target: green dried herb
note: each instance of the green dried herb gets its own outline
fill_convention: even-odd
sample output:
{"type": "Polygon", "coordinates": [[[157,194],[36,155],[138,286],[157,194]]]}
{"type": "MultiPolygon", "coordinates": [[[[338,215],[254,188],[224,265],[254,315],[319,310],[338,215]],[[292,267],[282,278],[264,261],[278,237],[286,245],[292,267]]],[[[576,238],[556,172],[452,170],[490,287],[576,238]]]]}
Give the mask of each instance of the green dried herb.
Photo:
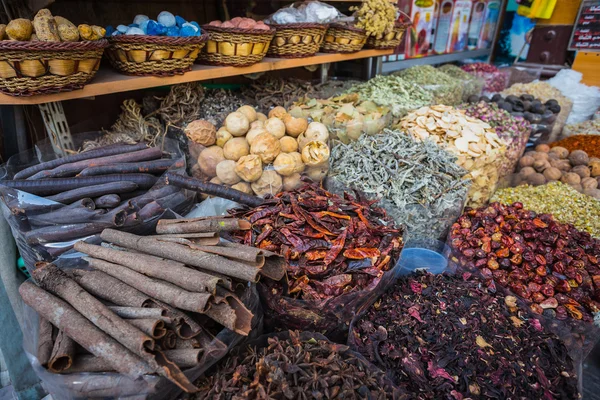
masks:
{"type": "Polygon", "coordinates": [[[390,107],[395,118],[401,118],[411,111],[427,105],[431,105],[433,100],[432,94],[428,91],[413,83],[393,75],[384,76],[379,75],[366,82],[352,87],[347,93],[357,93],[365,100],[370,100],[380,105],[390,107]]]}
{"type": "Polygon", "coordinates": [[[465,101],[471,96],[475,95],[480,96],[482,92],[485,82],[484,80],[468,73],[464,71],[459,67],[451,64],[448,64],[438,67],[438,70],[455,79],[455,80],[459,80],[462,86],[463,90],[462,100],[465,101]]]}
{"type": "Polygon", "coordinates": [[[456,164],[456,157],[442,149],[431,140],[417,142],[405,133],[386,129],[383,134],[372,136],[365,135],[348,145],[339,143],[332,149],[330,177],[344,185],[358,189],[369,195],[382,199],[381,203],[395,220],[406,225],[410,236],[439,238],[444,236],[448,228],[461,213],[470,182],[461,179],[468,172],[456,164]]]}
{"type": "Polygon", "coordinates": [[[433,94],[433,104],[456,105],[462,102],[463,92],[463,88],[460,82],[453,78],[429,65],[417,66],[396,72],[393,74],[401,77],[406,80],[417,84],[433,94]]]}

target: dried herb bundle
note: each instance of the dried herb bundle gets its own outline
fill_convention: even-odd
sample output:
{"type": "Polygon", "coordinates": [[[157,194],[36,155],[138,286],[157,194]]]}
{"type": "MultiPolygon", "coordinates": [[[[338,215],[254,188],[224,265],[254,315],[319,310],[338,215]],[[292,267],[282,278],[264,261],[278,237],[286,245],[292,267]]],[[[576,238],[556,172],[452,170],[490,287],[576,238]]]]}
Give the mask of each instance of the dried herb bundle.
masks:
{"type": "Polygon", "coordinates": [[[477,280],[441,275],[419,275],[400,280],[355,323],[350,335],[350,343],[355,344],[359,352],[392,374],[396,384],[414,395],[414,399],[448,399],[485,398],[508,399],[579,399],[573,361],[568,355],[566,346],[554,335],[544,330],[537,319],[531,319],[519,309],[515,297],[490,294],[477,280]]]}
{"type": "Polygon", "coordinates": [[[426,65],[413,67],[393,73],[401,77],[406,80],[417,84],[433,94],[433,104],[457,105],[462,101],[463,93],[463,87],[462,82],[449,76],[443,72],[438,70],[432,66],[426,65]]]}
{"type": "Polygon", "coordinates": [[[419,237],[444,237],[450,226],[462,211],[470,181],[460,179],[468,172],[455,163],[457,158],[430,140],[418,142],[402,132],[385,129],[381,135],[369,136],[363,135],[357,141],[347,145],[339,143],[332,149],[330,176],[343,184],[357,189],[369,195],[385,200],[382,204],[391,203],[387,208],[393,218],[398,222],[406,225],[408,235],[419,237]]]}
{"type": "Polygon", "coordinates": [[[191,82],[172,86],[167,96],[162,99],[159,109],[157,111],[165,125],[170,126],[182,126],[198,118],[201,110],[201,106],[205,96],[204,90],[201,84],[197,82],[191,82]]]}
{"type": "Polygon", "coordinates": [[[227,358],[215,374],[203,379],[199,382],[200,392],[196,395],[196,399],[291,399],[381,399],[400,398],[397,390],[393,388],[383,372],[375,368],[363,358],[349,350],[348,346],[332,343],[321,335],[306,332],[300,333],[291,331],[288,333],[269,338],[266,346],[262,347],[252,346],[227,358]]]}

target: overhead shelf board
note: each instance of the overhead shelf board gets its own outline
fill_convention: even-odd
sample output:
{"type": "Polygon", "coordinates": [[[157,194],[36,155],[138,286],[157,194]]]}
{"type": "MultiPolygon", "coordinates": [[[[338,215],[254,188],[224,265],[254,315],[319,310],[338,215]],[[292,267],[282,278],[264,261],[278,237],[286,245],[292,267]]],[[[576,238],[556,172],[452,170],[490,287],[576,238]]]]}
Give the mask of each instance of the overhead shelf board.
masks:
{"type": "Polygon", "coordinates": [[[196,81],[201,81],[233,76],[278,70],[358,59],[384,56],[392,54],[392,50],[363,50],[355,53],[345,54],[319,53],[313,57],[293,59],[266,58],[261,62],[248,67],[232,67],[208,66],[195,64],[192,70],[184,74],[170,77],[138,76],[130,76],[121,74],[110,68],[101,68],[93,80],[82,89],[63,93],[25,97],[16,97],[0,94],[0,105],[33,105],[59,101],[93,97],[103,95],[177,84],[196,81]]]}

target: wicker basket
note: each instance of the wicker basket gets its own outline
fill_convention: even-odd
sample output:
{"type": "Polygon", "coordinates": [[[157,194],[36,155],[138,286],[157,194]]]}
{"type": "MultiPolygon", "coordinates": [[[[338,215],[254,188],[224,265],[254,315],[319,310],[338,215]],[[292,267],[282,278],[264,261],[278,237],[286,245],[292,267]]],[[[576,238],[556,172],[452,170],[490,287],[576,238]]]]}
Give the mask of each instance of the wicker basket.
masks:
{"type": "Polygon", "coordinates": [[[349,53],[356,52],[362,49],[366,42],[367,39],[366,30],[352,26],[349,26],[341,24],[331,24],[326,32],[324,40],[321,46],[321,51],[332,53],[349,53]]]}
{"type": "Polygon", "coordinates": [[[35,41],[31,42],[19,41],[0,41],[0,92],[13,96],[25,96],[54,93],[80,89],[92,79],[99,67],[104,49],[108,46],[108,42],[103,39],[96,41],[68,42],[49,42],[35,41]]]}
{"type": "Polygon", "coordinates": [[[395,26],[393,31],[386,34],[380,39],[376,39],[374,36],[369,36],[366,43],[365,48],[372,49],[380,49],[378,50],[391,49],[396,48],[400,43],[408,26],[407,23],[397,22],[395,26]]]}
{"type": "Polygon", "coordinates": [[[284,58],[297,58],[310,57],[317,53],[321,45],[329,25],[313,23],[293,23],[289,24],[268,24],[276,30],[267,54],[268,56],[284,58]]]}
{"type": "Polygon", "coordinates": [[[190,70],[194,62],[198,56],[208,37],[207,33],[199,37],[172,37],[141,35],[122,35],[114,36],[109,39],[110,46],[107,50],[107,55],[113,67],[123,74],[132,75],[172,76],[176,74],[182,74],[190,70]]]}
{"type": "Polygon", "coordinates": [[[268,31],[255,29],[225,28],[207,25],[203,25],[203,29],[208,32],[208,40],[198,59],[200,63],[212,65],[243,67],[251,65],[260,62],[266,54],[275,32],[274,28],[268,31]]]}

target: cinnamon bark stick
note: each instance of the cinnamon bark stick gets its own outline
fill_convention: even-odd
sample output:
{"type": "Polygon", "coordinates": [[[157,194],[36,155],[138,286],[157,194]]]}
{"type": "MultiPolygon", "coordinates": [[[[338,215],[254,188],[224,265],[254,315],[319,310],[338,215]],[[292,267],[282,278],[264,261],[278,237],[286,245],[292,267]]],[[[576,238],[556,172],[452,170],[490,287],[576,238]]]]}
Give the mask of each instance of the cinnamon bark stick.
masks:
{"type": "Polygon", "coordinates": [[[220,238],[217,232],[208,232],[204,233],[198,233],[176,234],[153,235],[145,236],[156,239],[175,238],[183,238],[187,239],[191,242],[200,245],[211,246],[215,246],[220,243],[220,238]]]}
{"type": "Polygon", "coordinates": [[[31,307],[43,317],[49,320],[53,325],[62,330],[70,337],[91,353],[107,360],[116,371],[133,377],[137,377],[146,374],[150,374],[154,372],[147,363],[95,326],[68,304],[29,281],[25,281],[19,288],[19,292],[25,303],[31,307]]]}
{"type": "Polygon", "coordinates": [[[61,371],[63,374],[80,373],[103,372],[107,372],[114,371],[114,368],[106,359],[92,355],[85,354],[81,354],[76,357],[72,364],[67,370],[61,371]]]}
{"type": "Polygon", "coordinates": [[[51,323],[46,319],[40,316],[38,324],[38,335],[37,356],[39,363],[44,367],[46,367],[50,359],[54,345],[53,334],[53,327],[51,323]]]}
{"type": "Polygon", "coordinates": [[[189,368],[194,367],[199,364],[201,355],[202,355],[203,351],[202,349],[174,349],[165,351],[165,356],[171,360],[181,368],[189,368]]]}
{"type": "Polygon", "coordinates": [[[221,217],[219,218],[202,218],[186,219],[164,220],[159,220],[155,231],[159,234],[177,234],[194,233],[217,232],[227,231],[248,230],[252,227],[249,221],[228,217],[221,217]]]}
{"type": "Polygon", "coordinates": [[[48,369],[52,372],[59,373],[71,367],[76,353],[76,342],[66,335],[64,331],[60,330],[57,336],[53,347],[52,354],[48,363],[48,369]]]}
{"type": "Polygon", "coordinates": [[[167,332],[163,321],[159,319],[131,319],[126,321],[148,335],[154,339],[159,339],[165,336],[167,332]]]}
{"type": "Polygon", "coordinates": [[[109,301],[115,304],[126,307],[138,307],[159,308],[165,310],[166,316],[174,321],[175,330],[180,338],[187,339],[197,336],[202,330],[201,326],[186,314],[166,304],[148,296],[127,284],[103,272],[99,271],[73,270],[72,273],[75,280],[89,292],[98,297],[109,301]]]}
{"type": "Polygon", "coordinates": [[[125,347],[142,358],[147,357],[148,351],[154,348],[154,340],[119,317],[93,296],[51,263],[39,262],[31,275],[41,287],[66,301],[85,317],[89,319],[92,323],[115,339],[125,347]]]}
{"type": "Polygon", "coordinates": [[[160,341],[160,345],[163,350],[174,349],[176,345],[177,336],[175,332],[168,330],[160,341]]]}
{"type": "Polygon", "coordinates": [[[101,196],[108,194],[117,194],[130,192],[135,190],[139,187],[136,183],[125,180],[123,181],[111,182],[107,183],[83,187],[70,190],[52,196],[46,197],[50,200],[62,203],[68,203],[79,200],[83,198],[91,198],[101,196]]]}
{"type": "Polygon", "coordinates": [[[204,313],[210,306],[210,301],[213,297],[209,292],[197,293],[187,291],[162,281],[148,277],[132,270],[116,264],[90,257],[84,257],[83,259],[88,262],[91,267],[106,273],[118,279],[148,295],[166,303],[174,307],[193,312],[204,313]]]}
{"type": "Polygon", "coordinates": [[[165,310],[158,308],[131,307],[130,307],[110,306],[108,307],[119,316],[126,319],[155,319],[168,320],[165,322],[170,322],[170,319],[164,316],[165,310]]]}
{"type": "Polygon", "coordinates": [[[251,329],[251,324],[253,316],[252,312],[248,310],[236,295],[222,288],[218,288],[215,303],[205,314],[226,328],[231,330],[241,335],[247,336],[251,329]]]}
{"type": "Polygon", "coordinates": [[[260,271],[259,268],[253,267],[212,254],[207,253],[193,248],[194,244],[183,245],[176,243],[162,241],[158,239],[142,237],[132,234],[111,229],[105,229],[101,235],[103,240],[114,243],[121,246],[148,253],[160,257],[178,261],[186,264],[240,279],[252,282],[257,282],[260,271]]]}
{"type": "Polygon", "coordinates": [[[196,292],[207,292],[214,293],[217,285],[221,279],[205,273],[189,268],[182,263],[144,254],[138,254],[116,250],[100,246],[91,245],[84,242],[79,242],[75,244],[75,249],[92,257],[106,261],[126,267],[149,277],[160,279],[174,284],[189,291],[196,292]]]}

